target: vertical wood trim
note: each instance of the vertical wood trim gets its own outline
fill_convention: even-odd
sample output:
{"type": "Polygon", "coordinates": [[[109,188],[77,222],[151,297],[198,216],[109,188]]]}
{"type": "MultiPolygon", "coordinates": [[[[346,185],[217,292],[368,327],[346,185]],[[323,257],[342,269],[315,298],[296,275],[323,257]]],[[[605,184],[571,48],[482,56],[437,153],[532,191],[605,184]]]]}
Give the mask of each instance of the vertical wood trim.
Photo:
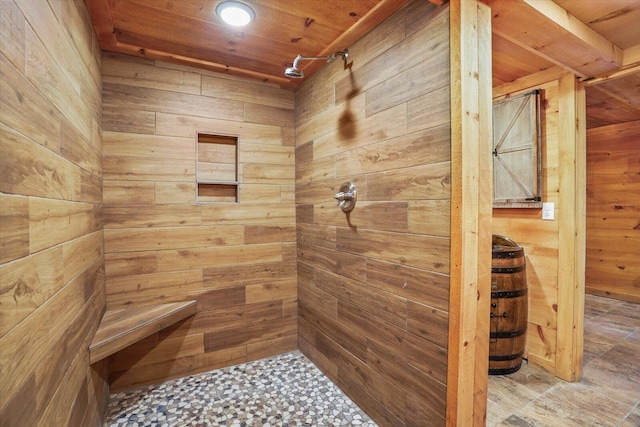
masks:
{"type": "Polygon", "coordinates": [[[581,372],[584,289],[584,279],[586,192],[586,141],[584,88],[579,88],[574,74],[564,74],[559,81],[559,127],[558,131],[559,177],[559,200],[558,295],[557,341],[556,360],[556,375],[568,381],[579,381],[581,372]]]}
{"type": "Polygon", "coordinates": [[[579,381],[582,374],[584,342],[584,306],[586,279],[586,173],[586,99],[586,88],[585,84],[578,84],[576,92],[576,117],[577,121],[576,156],[576,204],[575,219],[576,227],[575,266],[577,271],[574,295],[574,317],[575,321],[574,340],[575,355],[572,361],[574,376],[574,380],[579,381]]]}
{"type": "MultiPolygon", "coordinates": [[[[448,426],[465,425],[484,425],[484,412],[486,408],[486,398],[482,404],[481,394],[486,393],[487,372],[484,359],[488,357],[488,326],[482,316],[488,312],[490,285],[490,265],[485,262],[491,246],[490,240],[491,206],[491,180],[484,182],[490,169],[491,140],[488,136],[491,98],[490,84],[481,90],[479,79],[480,72],[485,73],[491,61],[490,57],[480,57],[480,51],[484,54],[490,50],[485,27],[490,27],[489,14],[475,1],[457,0],[451,2],[450,47],[451,68],[452,156],[451,166],[452,170],[450,303],[446,421],[448,426]]],[[[482,84],[487,82],[483,77],[482,84]]]]}
{"type": "Polygon", "coordinates": [[[492,116],[492,54],[491,11],[490,7],[478,2],[478,28],[479,76],[479,138],[480,154],[479,159],[480,165],[479,186],[479,220],[478,237],[479,241],[478,256],[478,286],[477,317],[476,362],[474,392],[474,426],[482,426],[486,425],[487,403],[489,338],[490,330],[490,293],[492,253],[491,249],[492,233],[493,179],[493,160],[490,154],[492,150],[493,139],[492,116]]]}

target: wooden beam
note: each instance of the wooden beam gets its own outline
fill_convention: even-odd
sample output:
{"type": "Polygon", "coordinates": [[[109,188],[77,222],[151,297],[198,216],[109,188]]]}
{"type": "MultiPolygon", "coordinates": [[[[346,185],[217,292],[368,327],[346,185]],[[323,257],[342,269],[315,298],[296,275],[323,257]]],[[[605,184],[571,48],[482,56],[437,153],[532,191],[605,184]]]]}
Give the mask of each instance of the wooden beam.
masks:
{"type": "Polygon", "coordinates": [[[623,52],[623,63],[622,67],[613,71],[601,74],[585,81],[587,87],[597,85],[603,82],[621,78],[640,72],[640,45],[625,49],[623,52]]]}
{"type": "Polygon", "coordinates": [[[636,73],[640,73],[640,63],[634,66],[629,68],[623,68],[609,73],[605,73],[597,77],[590,79],[582,81],[588,87],[595,86],[605,82],[611,81],[626,77],[636,73]]]}
{"type": "Polygon", "coordinates": [[[493,87],[493,97],[494,101],[500,98],[513,93],[519,91],[523,88],[532,88],[558,79],[567,72],[559,67],[552,67],[552,68],[517,79],[517,80],[493,87]]]}
{"type": "Polygon", "coordinates": [[[492,7],[494,32],[523,48],[535,53],[577,75],[586,78],[617,69],[623,64],[623,51],[618,47],[590,28],[551,0],[483,0],[492,7]]]}
{"type": "Polygon", "coordinates": [[[474,386],[474,426],[486,426],[488,390],[489,344],[490,327],[491,271],[492,255],[491,246],[492,242],[493,194],[493,158],[488,153],[493,149],[493,130],[492,123],[493,119],[492,84],[492,52],[491,13],[490,8],[482,4],[478,4],[479,101],[479,171],[478,180],[480,184],[478,205],[478,278],[476,344],[476,364],[474,386]]]}
{"type": "Polygon", "coordinates": [[[569,33],[573,37],[583,42],[597,52],[600,52],[603,58],[618,66],[622,65],[623,51],[614,44],[565,10],[552,0],[523,0],[527,5],[550,20],[553,24],[569,33]]]}
{"type": "Polygon", "coordinates": [[[117,45],[117,41],[115,33],[115,27],[112,18],[109,2],[107,1],[100,1],[90,0],[85,2],[88,10],[101,46],[102,50],[109,50],[115,48],[117,45]]]}
{"type": "Polygon", "coordinates": [[[574,76],[568,73],[559,80],[559,118],[558,122],[559,160],[559,194],[558,273],[557,332],[556,355],[556,376],[569,381],[579,381],[582,368],[584,291],[586,239],[586,121],[585,114],[586,110],[585,91],[584,87],[578,84],[574,76]]]}
{"type": "Polygon", "coordinates": [[[450,17],[451,109],[452,113],[451,134],[451,184],[452,192],[451,207],[450,298],[446,425],[451,426],[484,426],[486,417],[486,392],[488,377],[488,351],[490,288],[492,195],[491,122],[491,96],[490,13],[486,6],[470,0],[455,0],[450,2],[450,17]]]}
{"type": "Polygon", "coordinates": [[[628,48],[623,51],[623,67],[627,68],[630,67],[636,67],[640,66],[640,44],[635,46],[628,48]]]}

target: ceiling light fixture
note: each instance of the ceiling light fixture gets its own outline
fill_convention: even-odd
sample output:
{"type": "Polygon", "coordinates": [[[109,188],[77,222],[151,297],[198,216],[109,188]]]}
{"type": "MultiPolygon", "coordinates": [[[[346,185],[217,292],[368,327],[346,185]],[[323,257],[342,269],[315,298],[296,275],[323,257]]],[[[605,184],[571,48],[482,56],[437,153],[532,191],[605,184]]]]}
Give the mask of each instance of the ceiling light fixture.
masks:
{"type": "Polygon", "coordinates": [[[237,1],[223,1],[216,6],[216,15],[226,23],[233,26],[239,27],[247,25],[255,19],[255,13],[252,8],[245,4],[237,1]]]}

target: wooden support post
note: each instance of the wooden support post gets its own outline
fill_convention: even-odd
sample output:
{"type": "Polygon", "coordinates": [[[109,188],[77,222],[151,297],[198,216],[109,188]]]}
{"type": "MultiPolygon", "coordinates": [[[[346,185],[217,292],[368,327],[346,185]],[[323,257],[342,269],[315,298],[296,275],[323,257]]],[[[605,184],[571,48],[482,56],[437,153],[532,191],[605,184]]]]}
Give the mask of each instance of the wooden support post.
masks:
{"type": "Polygon", "coordinates": [[[585,89],[577,81],[573,74],[568,73],[559,79],[559,126],[558,130],[559,156],[559,209],[558,285],[556,375],[568,381],[579,381],[582,367],[584,300],[586,213],[586,112],[585,89]]]}
{"type": "Polygon", "coordinates": [[[488,356],[491,248],[492,186],[491,131],[491,62],[490,11],[488,7],[473,0],[451,0],[451,19],[450,40],[451,52],[452,170],[450,303],[446,421],[448,426],[485,426],[488,356]]]}

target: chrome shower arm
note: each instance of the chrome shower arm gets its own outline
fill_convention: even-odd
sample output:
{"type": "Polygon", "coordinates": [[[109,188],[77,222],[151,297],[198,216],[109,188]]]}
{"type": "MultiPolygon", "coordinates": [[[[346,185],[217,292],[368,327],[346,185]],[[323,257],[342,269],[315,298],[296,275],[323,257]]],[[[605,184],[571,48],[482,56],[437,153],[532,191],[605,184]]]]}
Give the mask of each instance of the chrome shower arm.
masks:
{"type": "Polygon", "coordinates": [[[325,60],[328,62],[335,60],[339,55],[346,61],[349,55],[347,49],[335,52],[333,55],[327,56],[303,56],[299,54],[293,61],[292,67],[285,69],[285,75],[294,78],[300,78],[304,77],[304,73],[299,67],[300,61],[307,60],[325,60]]]}
{"type": "Polygon", "coordinates": [[[307,60],[325,60],[328,62],[330,62],[336,59],[336,54],[329,56],[303,56],[299,54],[294,60],[293,64],[293,68],[294,68],[298,69],[298,65],[300,61],[307,60]]]}

